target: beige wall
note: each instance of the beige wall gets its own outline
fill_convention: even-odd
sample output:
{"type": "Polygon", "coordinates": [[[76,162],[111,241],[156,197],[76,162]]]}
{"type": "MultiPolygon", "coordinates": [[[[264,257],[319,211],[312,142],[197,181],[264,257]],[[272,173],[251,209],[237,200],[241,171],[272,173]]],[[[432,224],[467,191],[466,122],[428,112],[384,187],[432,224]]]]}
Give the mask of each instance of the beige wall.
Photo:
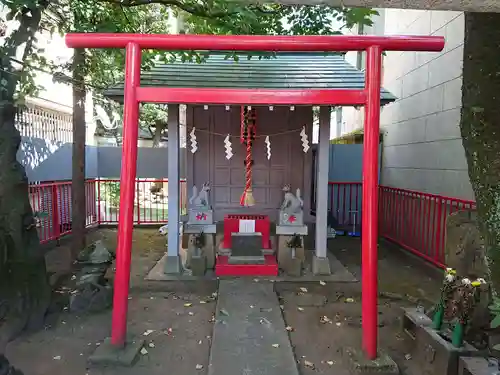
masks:
{"type": "MultiPolygon", "coordinates": [[[[381,126],[385,133],[382,163],[381,184],[402,188],[468,199],[474,199],[468,175],[466,161],[459,130],[461,95],[464,30],[464,15],[460,12],[385,9],[382,17],[375,19],[375,27],[366,33],[393,35],[435,35],[444,36],[446,40],[445,50],[441,53],[403,52],[388,52],[384,59],[383,86],[398,97],[397,101],[383,108],[381,116],[381,126]]],[[[345,128],[354,128],[362,126],[360,112],[356,116],[346,110],[344,122],[349,123],[345,128]]]]}

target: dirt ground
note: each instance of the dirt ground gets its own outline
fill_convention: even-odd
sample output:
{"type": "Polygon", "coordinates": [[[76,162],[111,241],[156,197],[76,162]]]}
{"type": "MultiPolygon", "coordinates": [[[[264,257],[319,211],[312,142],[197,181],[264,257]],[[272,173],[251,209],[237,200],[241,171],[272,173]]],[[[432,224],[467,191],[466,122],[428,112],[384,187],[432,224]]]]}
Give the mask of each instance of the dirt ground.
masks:
{"type": "MultiPolygon", "coordinates": [[[[86,316],[77,316],[66,311],[67,296],[71,289],[71,272],[63,281],[63,285],[59,290],[61,311],[52,311],[44,331],[18,338],[8,346],[7,357],[27,375],[144,374],[163,374],[168,371],[176,375],[206,374],[207,370],[215,302],[210,297],[216,289],[216,283],[203,282],[173,283],[143,281],[144,277],[165,251],[165,239],[154,229],[139,229],[134,231],[128,325],[130,335],[145,338],[147,354],[141,355],[137,364],[131,368],[87,369],[87,358],[110,333],[111,312],[86,316]],[[198,371],[195,365],[203,365],[198,371]],[[154,331],[144,336],[148,330],[154,331]]],[[[293,302],[283,301],[284,317],[287,325],[293,327],[290,337],[302,375],[323,374],[347,375],[348,371],[341,361],[341,350],[347,346],[361,347],[361,283],[328,283],[324,285],[317,283],[276,283],[276,289],[279,296],[297,292],[302,286],[309,293],[327,296],[328,303],[321,307],[299,307],[293,302]]],[[[415,375],[412,359],[405,359],[406,350],[399,334],[400,306],[430,305],[439,291],[439,275],[399,252],[385,246],[379,246],[379,281],[381,296],[379,303],[379,340],[381,348],[386,349],[397,362],[405,375],[415,375]]],[[[360,278],[360,241],[352,238],[337,238],[328,244],[336,256],[353,274],[360,278]]],[[[116,229],[101,229],[89,234],[89,243],[101,238],[110,251],[116,247],[116,229]]],[[[60,246],[48,255],[49,268],[63,272],[63,262],[58,262],[68,250],[67,246],[60,246]]]]}
{"type": "MultiPolygon", "coordinates": [[[[349,371],[342,359],[342,350],[347,347],[361,348],[362,335],[361,320],[361,283],[329,284],[322,285],[318,283],[298,284],[277,284],[278,295],[282,297],[291,294],[301,293],[301,288],[307,288],[307,293],[327,296],[327,304],[321,307],[306,306],[300,307],[292,301],[287,303],[286,297],[283,303],[286,324],[291,327],[290,337],[299,366],[302,375],[323,374],[348,375],[349,371]]],[[[417,375],[421,373],[417,364],[410,358],[405,357],[409,351],[400,334],[401,320],[401,306],[412,307],[419,305],[429,308],[438,298],[441,280],[440,272],[429,268],[420,261],[410,257],[399,250],[382,244],[379,249],[379,347],[386,351],[398,365],[403,375],[417,375]]],[[[349,271],[361,280],[361,240],[345,237],[339,237],[329,241],[329,248],[349,271]]]]}
{"type": "MultiPolygon", "coordinates": [[[[195,286],[191,288],[183,288],[178,285],[172,285],[170,289],[153,284],[144,282],[145,275],[165,251],[165,238],[157,234],[157,229],[134,230],[131,278],[131,289],[129,304],[128,331],[132,337],[140,337],[146,340],[146,349],[148,353],[141,355],[135,366],[131,368],[119,368],[111,369],[87,368],[87,358],[105,338],[110,336],[111,326],[111,312],[84,316],[71,315],[65,308],[71,288],[71,273],[58,292],[60,296],[57,302],[62,305],[62,311],[54,311],[48,316],[46,330],[22,337],[9,344],[7,351],[7,358],[26,375],[74,375],[97,374],[101,375],[128,374],[164,374],[166,370],[175,369],[175,375],[205,374],[208,364],[208,359],[212,329],[212,316],[215,311],[215,301],[211,298],[216,289],[215,283],[195,286]],[[204,369],[196,370],[196,364],[202,365],[204,369]],[[143,336],[149,330],[153,330],[149,335],[143,336]]],[[[91,233],[88,237],[89,243],[100,238],[110,251],[114,251],[116,244],[116,229],[102,229],[91,233]]],[[[63,260],[69,247],[65,245],[57,248],[49,256],[48,267],[61,273],[63,261],[57,262],[57,251],[63,260]]]]}

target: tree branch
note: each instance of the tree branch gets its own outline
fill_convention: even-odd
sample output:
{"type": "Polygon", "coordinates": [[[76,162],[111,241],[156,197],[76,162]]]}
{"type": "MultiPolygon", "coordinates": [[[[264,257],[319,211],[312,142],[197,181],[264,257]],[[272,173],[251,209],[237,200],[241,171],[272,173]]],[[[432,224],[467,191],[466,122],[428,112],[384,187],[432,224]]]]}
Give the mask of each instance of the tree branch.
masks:
{"type": "MultiPolygon", "coordinates": [[[[158,4],[166,6],[173,6],[193,15],[202,18],[208,19],[225,18],[233,15],[239,13],[239,10],[229,11],[226,10],[222,11],[217,11],[211,10],[211,8],[203,5],[187,4],[181,1],[175,0],[99,0],[97,1],[105,2],[121,6],[122,7],[131,7],[154,4],[158,4]]],[[[276,11],[265,10],[259,5],[249,5],[250,8],[264,14],[269,14],[269,15],[277,13],[276,11]]]]}

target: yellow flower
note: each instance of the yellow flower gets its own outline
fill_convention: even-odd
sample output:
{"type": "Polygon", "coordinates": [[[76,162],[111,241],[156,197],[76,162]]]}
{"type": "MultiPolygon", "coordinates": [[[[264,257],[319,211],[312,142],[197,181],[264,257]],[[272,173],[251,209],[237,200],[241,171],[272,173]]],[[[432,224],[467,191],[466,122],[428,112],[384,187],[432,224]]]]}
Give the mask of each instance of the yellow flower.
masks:
{"type": "Polygon", "coordinates": [[[470,284],[475,287],[477,287],[481,285],[481,282],[477,280],[474,281],[470,284]]]}

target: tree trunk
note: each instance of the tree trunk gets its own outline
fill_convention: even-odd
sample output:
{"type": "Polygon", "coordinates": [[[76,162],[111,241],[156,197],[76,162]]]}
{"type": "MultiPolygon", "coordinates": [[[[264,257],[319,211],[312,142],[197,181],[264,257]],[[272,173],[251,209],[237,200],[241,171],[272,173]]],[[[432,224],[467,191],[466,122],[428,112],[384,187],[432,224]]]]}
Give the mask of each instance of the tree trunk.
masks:
{"type": "Polygon", "coordinates": [[[476,198],[478,217],[486,245],[485,261],[490,273],[486,276],[491,280],[494,290],[500,290],[500,107],[499,103],[500,93],[500,71],[498,67],[500,59],[500,13],[465,13],[465,39],[463,68],[462,109],[460,128],[467,160],[470,179],[476,198]]]}
{"type": "Polygon", "coordinates": [[[21,14],[18,27],[0,48],[1,63],[0,76],[0,223],[0,353],[4,352],[5,346],[9,340],[13,338],[25,328],[41,328],[50,300],[51,291],[46,273],[45,257],[40,247],[38,234],[29,197],[29,188],[28,181],[24,168],[17,160],[17,153],[21,139],[15,124],[16,108],[14,104],[14,96],[20,73],[13,68],[11,58],[16,56],[17,49],[24,45],[24,55],[30,54],[35,36],[41,20],[41,15],[48,3],[43,2],[21,14]]]}
{"type": "Polygon", "coordinates": [[[75,256],[86,246],[86,208],[85,185],[85,144],[86,132],[85,109],[86,92],[84,83],[85,51],[82,49],[74,49],[73,72],[73,145],[72,168],[72,255],[75,256]]]}

